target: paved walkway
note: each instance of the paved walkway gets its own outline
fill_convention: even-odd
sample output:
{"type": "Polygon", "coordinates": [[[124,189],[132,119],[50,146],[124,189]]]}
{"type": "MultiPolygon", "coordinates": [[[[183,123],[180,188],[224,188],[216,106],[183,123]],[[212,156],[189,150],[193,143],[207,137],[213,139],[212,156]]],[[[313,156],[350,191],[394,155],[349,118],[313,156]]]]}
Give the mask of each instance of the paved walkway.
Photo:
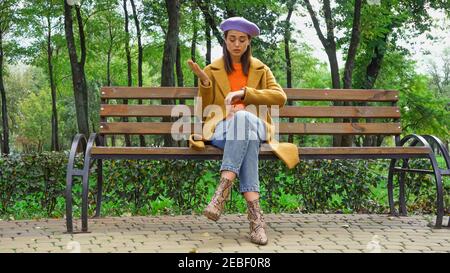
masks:
{"type": "MultiPolygon", "coordinates": [[[[396,218],[385,215],[287,214],[270,214],[265,216],[268,227],[269,244],[265,246],[256,246],[248,241],[248,225],[245,215],[223,215],[217,223],[206,220],[202,215],[134,217],[112,217],[88,220],[91,233],[81,234],[65,234],[65,219],[48,219],[32,221],[0,221],[0,252],[179,252],[183,253],[192,252],[202,253],[207,252],[446,252],[450,253],[450,229],[433,229],[427,226],[431,219],[425,216],[417,216],[396,218]]],[[[79,230],[81,222],[77,221],[75,228],[79,230]]],[[[446,223],[449,217],[445,217],[446,223]]]]}

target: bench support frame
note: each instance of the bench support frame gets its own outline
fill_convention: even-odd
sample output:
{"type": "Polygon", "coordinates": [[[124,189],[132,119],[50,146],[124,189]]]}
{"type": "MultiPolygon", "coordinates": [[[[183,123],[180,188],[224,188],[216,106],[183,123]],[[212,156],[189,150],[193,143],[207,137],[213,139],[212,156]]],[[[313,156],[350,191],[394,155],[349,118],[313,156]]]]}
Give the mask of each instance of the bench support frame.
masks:
{"type": "MultiPolygon", "coordinates": [[[[444,144],[437,137],[428,135],[421,136],[413,134],[405,137],[397,142],[397,146],[404,146],[411,140],[410,147],[420,144],[430,148],[430,152],[427,157],[430,161],[433,170],[425,170],[409,169],[408,161],[412,158],[416,158],[418,156],[405,157],[395,155],[390,157],[382,156],[377,157],[360,155],[332,156],[312,156],[307,159],[340,159],[363,158],[391,158],[388,176],[388,195],[390,210],[390,214],[396,216],[407,216],[405,194],[405,174],[408,172],[416,172],[434,174],[436,184],[437,208],[435,228],[441,228],[444,214],[443,188],[442,181],[442,176],[446,175],[450,175],[450,156],[444,144]],[[394,174],[399,174],[399,213],[395,208],[393,191],[394,187],[393,182],[394,174]],[[432,144],[438,149],[443,156],[447,165],[447,169],[440,169],[438,166],[432,144]],[[398,160],[403,160],[402,167],[395,167],[398,160]]],[[[75,233],[73,228],[72,207],[72,197],[73,177],[78,176],[82,177],[82,207],[81,218],[82,224],[81,233],[88,233],[88,200],[89,178],[90,171],[95,162],[97,165],[97,204],[94,218],[100,217],[103,180],[102,160],[107,159],[134,159],[143,158],[147,159],[158,158],[162,156],[116,155],[96,155],[92,158],[91,150],[94,145],[100,146],[104,146],[104,139],[100,134],[92,133],[87,141],[83,134],[78,134],[74,137],[67,167],[66,202],[66,215],[67,233],[75,233]],[[76,169],[75,164],[77,153],[82,148],[84,159],[83,169],[76,169]]],[[[208,159],[200,155],[197,159],[208,159]]],[[[277,159],[273,157],[261,159],[277,159]]],[[[163,158],[171,158],[169,155],[163,158]]],[[[450,227],[450,219],[447,227],[450,227]]],[[[195,158],[195,156],[186,158],[195,158]]]]}
{"type": "MultiPolygon", "coordinates": [[[[450,174],[450,158],[449,153],[441,140],[435,136],[429,135],[422,135],[412,134],[404,137],[398,144],[398,146],[405,146],[410,141],[409,147],[413,147],[419,144],[429,148],[430,152],[428,156],[432,169],[433,170],[411,169],[409,167],[409,158],[403,158],[402,167],[395,167],[398,159],[392,159],[390,164],[388,178],[388,195],[390,210],[390,214],[394,216],[407,216],[405,189],[405,177],[407,172],[434,174],[436,186],[436,205],[437,209],[436,216],[435,228],[441,228],[444,214],[444,194],[443,190],[442,177],[450,174]],[[393,191],[394,187],[393,182],[394,174],[398,174],[399,188],[399,211],[396,210],[394,202],[394,195],[393,191]],[[436,146],[444,158],[446,165],[446,169],[439,168],[432,145],[436,146]]],[[[450,227],[450,218],[447,227],[450,227]]]]}
{"type": "Polygon", "coordinates": [[[81,233],[88,233],[88,204],[89,182],[89,176],[93,163],[97,162],[97,203],[96,212],[94,217],[96,218],[100,217],[101,201],[103,181],[103,172],[102,159],[91,160],[91,148],[95,145],[103,145],[103,138],[99,135],[93,132],[86,143],[86,137],[82,134],[77,134],[73,140],[67,168],[66,185],[66,217],[67,233],[74,233],[73,226],[73,217],[72,198],[73,178],[77,176],[81,177],[82,181],[82,197],[81,216],[82,224],[81,233]],[[76,169],[75,167],[77,152],[81,146],[83,149],[83,153],[84,157],[82,169],[76,169]]]}

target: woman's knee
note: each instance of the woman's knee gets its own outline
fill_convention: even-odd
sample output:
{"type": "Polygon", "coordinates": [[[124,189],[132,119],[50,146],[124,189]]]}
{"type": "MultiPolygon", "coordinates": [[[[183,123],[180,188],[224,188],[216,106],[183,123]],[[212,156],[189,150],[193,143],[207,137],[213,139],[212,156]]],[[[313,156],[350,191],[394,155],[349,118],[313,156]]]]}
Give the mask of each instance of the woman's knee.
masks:
{"type": "Polygon", "coordinates": [[[265,138],[265,127],[264,122],[255,115],[254,114],[247,111],[242,111],[235,112],[234,119],[234,126],[238,128],[248,128],[249,134],[250,132],[249,136],[252,140],[255,139],[259,139],[264,140],[265,138]]]}

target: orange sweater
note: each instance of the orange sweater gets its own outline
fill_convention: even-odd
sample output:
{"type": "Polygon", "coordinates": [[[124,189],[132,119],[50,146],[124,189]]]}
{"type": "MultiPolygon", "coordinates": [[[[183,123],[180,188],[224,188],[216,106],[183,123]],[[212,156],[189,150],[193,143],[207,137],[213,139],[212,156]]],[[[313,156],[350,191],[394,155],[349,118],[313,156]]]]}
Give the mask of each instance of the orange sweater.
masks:
{"type": "MultiPolygon", "coordinates": [[[[233,66],[235,70],[230,74],[228,75],[228,79],[230,84],[231,90],[231,92],[239,90],[247,85],[247,82],[248,78],[243,72],[241,63],[233,63],[233,66]]],[[[231,103],[235,106],[239,104],[245,107],[245,104],[241,101],[243,100],[238,100],[231,103]]]]}

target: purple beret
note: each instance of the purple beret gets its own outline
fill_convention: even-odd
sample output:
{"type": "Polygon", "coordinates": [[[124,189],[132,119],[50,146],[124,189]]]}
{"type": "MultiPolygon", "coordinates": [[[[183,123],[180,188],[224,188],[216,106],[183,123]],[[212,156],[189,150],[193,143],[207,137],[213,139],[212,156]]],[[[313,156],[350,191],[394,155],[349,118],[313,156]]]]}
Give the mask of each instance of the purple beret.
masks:
{"type": "Polygon", "coordinates": [[[249,21],[242,17],[232,17],[223,21],[220,25],[220,29],[224,32],[230,30],[235,30],[243,32],[248,34],[253,37],[253,36],[257,36],[260,34],[260,30],[257,25],[249,21]]]}

